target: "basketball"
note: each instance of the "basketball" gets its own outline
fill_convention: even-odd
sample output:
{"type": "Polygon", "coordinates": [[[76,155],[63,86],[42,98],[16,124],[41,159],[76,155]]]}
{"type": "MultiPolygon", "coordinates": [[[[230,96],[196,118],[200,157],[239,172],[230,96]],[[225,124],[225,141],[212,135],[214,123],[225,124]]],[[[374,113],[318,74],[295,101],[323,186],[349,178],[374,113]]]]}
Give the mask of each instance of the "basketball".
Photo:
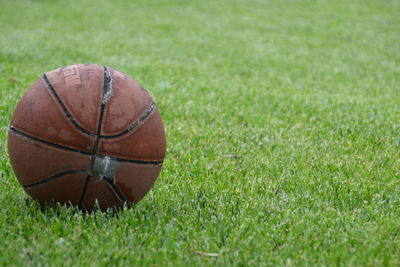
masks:
{"type": "Polygon", "coordinates": [[[11,164],[18,180],[28,194],[34,199],[42,203],[60,203],[74,205],[86,210],[92,210],[98,206],[102,211],[111,208],[118,208],[138,202],[148,193],[160,173],[165,155],[166,145],[164,126],[159,112],[149,92],[128,76],[111,68],[93,64],[77,64],[50,71],[37,80],[21,99],[14,112],[8,134],[8,148],[11,164]]]}

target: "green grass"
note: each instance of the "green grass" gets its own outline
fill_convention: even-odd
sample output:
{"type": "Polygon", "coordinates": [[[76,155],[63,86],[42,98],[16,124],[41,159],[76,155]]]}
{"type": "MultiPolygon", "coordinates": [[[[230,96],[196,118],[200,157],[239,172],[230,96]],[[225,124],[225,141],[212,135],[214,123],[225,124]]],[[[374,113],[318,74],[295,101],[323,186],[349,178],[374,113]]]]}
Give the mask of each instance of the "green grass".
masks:
{"type": "Polygon", "coordinates": [[[189,265],[224,266],[291,265],[400,266],[400,2],[395,0],[321,1],[314,0],[234,1],[165,1],[159,0],[121,1],[46,1],[0,0],[0,248],[0,265],[66,266],[189,265]],[[95,63],[109,66],[128,74],[152,92],[166,124],[168,151],[162,173],[152,191],[138,205],[115,216],[99,212],[87,216],[72,208],[60,207],[42,209],[26,195],[13,174],[6,151],[7,128],[17,101],[35,80],[49,70],[75,63],[95,63]],[[216,257],[197,255],[194,251],[218,253],[216,257]]]}

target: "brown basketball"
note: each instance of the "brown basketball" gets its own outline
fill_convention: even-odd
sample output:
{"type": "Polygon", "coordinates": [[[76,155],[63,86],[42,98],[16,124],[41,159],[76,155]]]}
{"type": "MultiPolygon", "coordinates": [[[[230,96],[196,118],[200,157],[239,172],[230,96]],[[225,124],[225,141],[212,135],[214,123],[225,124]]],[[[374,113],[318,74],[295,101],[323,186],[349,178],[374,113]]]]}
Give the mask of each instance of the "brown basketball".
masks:
{"type": "Polygon", "coordinates": [[[136,203],[145,196],[154,183],[161,169],[166,149],[164,127],[158,110],[149,93],[136,82],[126,75],[113,69],[92,64],[78,64],[57,69],[45,74],[33,84],[19,102],[14,113],[8,135],[8,148],[12,166],[19,181],[30,196],[42,203],[55,202],[77,205],[88,210],[93,209],[97,203],[102,210],[122,207],[124,203],[136,203]]]}

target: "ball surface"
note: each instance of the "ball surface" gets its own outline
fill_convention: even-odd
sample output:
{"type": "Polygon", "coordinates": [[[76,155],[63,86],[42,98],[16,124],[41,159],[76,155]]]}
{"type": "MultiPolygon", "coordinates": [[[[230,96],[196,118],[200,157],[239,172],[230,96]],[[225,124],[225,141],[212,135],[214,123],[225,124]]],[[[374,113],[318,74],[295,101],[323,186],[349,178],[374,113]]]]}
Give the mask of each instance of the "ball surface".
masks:
{"type": "Polygon", "coordinates": [[[150,94],[136,82],[126,75],[113,69],[93,64],[77,64],[50,71],[37,80],[22,98],[15,109],[8,135],[8,150],[12,166],[17,177],[26,192],[34,199],[42,203],[55,202],[72,204],[90,210],[98,205],[103,210],[122,207],[124,203],[136,203],[150,190],[161,170],[166,150],[164,126],[157,108],[150,94]]]}

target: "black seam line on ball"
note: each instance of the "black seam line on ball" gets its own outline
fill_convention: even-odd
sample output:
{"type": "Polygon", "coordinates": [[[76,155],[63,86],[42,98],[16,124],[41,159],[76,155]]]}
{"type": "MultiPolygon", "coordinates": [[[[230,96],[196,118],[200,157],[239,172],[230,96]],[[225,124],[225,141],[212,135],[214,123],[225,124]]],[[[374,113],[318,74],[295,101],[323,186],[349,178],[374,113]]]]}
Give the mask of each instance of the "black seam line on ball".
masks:
{"type": "Polygon", "coordinates": [[[79,200],[78,205],[80,205],[83,201],[84,197],[85,197],[88,186],[90,179],[91,176],[89,174],[87,177],[86,175],[85,182],[85,183],[82,190],[79,200]]]}
{"type": "Polygon", "coordinates": [[[68,171],[63,171],[54,175],[44,179],[38,182],[32,184],[26,185],[24,185],[24,188],[29,188],[43,184],[51,181],[63,176],[70,174],[77,174],[86,173],[89,171],[85,170],[66,170],[68,171]]]}
{"type": "Polygon", "coordinates": [[[163,163],[164,162],[163,160],[157,161],[147,161],[137,160],[121,158],[111,157],[111,159],[121,162],[136,163],[136,164],[151,165],[158,165],[163,163]]]}
{"type": "Polygon", "coordinates": [[[106,139],[118,138],[119,137],[127,134],[131,132],[137,128],[144,123],[144,122],[153,112],[156,106],[154,102],[155,101],[152,101],[149,107],[132,125],[128,127],[128,129],[120,133],[113,135],[100,135],[99,138],[106,139]]]}
{"type": "Polygon", "coordinates": [[[112,78],[107,67],[103,66],[104,70],[104,78],[103,91],[101,100],[100,113],[99,122],[98,120],[97,134],[95,139],[95,143],[92,152],[91,156],[92,155],[91,159],[90,168],[92,169],[94,165],[95,158],[98,148],[102,126],[105,108],[106,101],[103,101],[107,93],[107,91],[110,87],[112,82],[112,78]]]}
{"type": "Polygon", "coordinates": [[[103,178],[106,182],[111,188],[114,193],[120,201],[125,202],[126,202],[126,200],[119,190],[117,186],[115,185],[114,180],[113,178],[103,177],[103,178]]]}
{"type": "MultiPolygon", "coordinates": [[[[102,93],[100,109],[100,115],[97,128],[97,133],[95,137],[95,142],[91,155],[90,166],[90,170],[92,170],[94,166],[96,155],[98,148],[102,126],[103,120],[106,101],[107,100],[106,98],[108,90],[111,89],[112,83],[112,78],[107,67],[103,66],[104,72],[103,93],[102,93]]],[[[84,198],[85,198],[90,177],[91,176],[88,176],[84,188],[80,197],[79,205],[81,205],[84,198]]]]}
{"type": "Polygon", "coordinates": [[[112,161],[113,160],[121,162],[135,163],[140,164],[152,164],[154,165],[163,163],[163,160],[157,161],[147,160],[143,160],[129,159],[116,157],[108,155],[98,153],[94,156],[101,158],[109,157],[112,161]]]}
{"type": "MultiPolygon", "coordinates": [[[[50,146],[69,151],[86,155],[101,156],[99,157],[106,156],[106,155],[95,153],[97,154],[92,154],[92,153],[72,148],[54,143],[35,137],[25,133],[18,130],[12,126],[10,126],[9,129],[10,131],[14,132],[14,133],[24,137],[50,146]]],[[[118,161],[123,162],[128,162],[140,164],[151,164],[155,165],[163,163],[163,161],[145,161],[128,159],[113,157],[109,157],[111,158],[118,161]]]]}
{"type": "MultiPolygon", "coordinates": [[[[112,77],[107,67],[103,66],[104,70],[104,79],[102,99],[100,109],[100,117],[98,123],[97,133],[96,138],[91,157],[90,169],[92,170],[93,169],[100,138],[103,121],[104,116],[105,106],[107,102],[107,96],[110,90],[112,90],[112,77]]],[[[113,178],[111,180],[105,177],[102,177],[107,183],[110,187],[117,198],[121,201],[125,201],[125,199],[121,194],[119,190],[115,184],[113,178]]],[[[83,200],[85,196],[86,192],[86,190],[82,193],[81,198],[83,200]]]]}
{"type": "Polygon", "coordinates": [[[91,133],[79,125],[72,116],[70,112],[68,110],[58,94],[49,80],[46,74],[44,74],[43,77],[48,87],[57,100],[57,101],[63,110],[64,114],[68,117],[69,121],[81,132],[88,135],[93,137],[96,136],[95,134],[91,133]]]}
{"type": "Polygon", "coordinates": [[[50,142],[37,137],[35,137],[20,131],[16,129],[12,126],[10,126],[9,130],[12,131],[17,134],[27,138],[41,143],[61,149],[67,150],[69,151],[87,155],[91,155],[92,153],[65,146],[50,142]]]}

